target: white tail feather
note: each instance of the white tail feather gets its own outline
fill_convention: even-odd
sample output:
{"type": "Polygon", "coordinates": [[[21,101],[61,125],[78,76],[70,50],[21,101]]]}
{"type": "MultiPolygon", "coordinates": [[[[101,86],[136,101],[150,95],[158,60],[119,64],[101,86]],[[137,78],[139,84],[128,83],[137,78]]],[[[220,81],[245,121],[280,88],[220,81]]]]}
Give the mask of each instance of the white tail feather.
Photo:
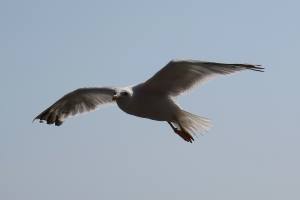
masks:
{"type": "Polygon", "coordinates": [[[179,117],[178,121],[181,127],[187,131],[187,132],[193,134],[195,137],[197,133],[202,134],[208,131],[212,126],[210,120],[204,117],[201,117],[193,114],[186,111],[182,110],[179,117]]]}

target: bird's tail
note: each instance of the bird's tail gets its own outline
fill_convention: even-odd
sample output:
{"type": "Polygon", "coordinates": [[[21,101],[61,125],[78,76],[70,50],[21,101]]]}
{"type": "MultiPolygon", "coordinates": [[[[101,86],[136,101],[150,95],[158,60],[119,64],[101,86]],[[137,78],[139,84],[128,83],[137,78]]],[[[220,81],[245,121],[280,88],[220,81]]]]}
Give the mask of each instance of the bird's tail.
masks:
{"type": "Polygon", "coordinates": [[[210,120],[204,117],[201,117],[188,112],[187,111],[181,110],[181,112],[178,119],[178,124],[181,129],[185,132],[191,134],[195,136],[198,134],[196,133],[202,134],[208,131],[212,126],[210,120]]]}

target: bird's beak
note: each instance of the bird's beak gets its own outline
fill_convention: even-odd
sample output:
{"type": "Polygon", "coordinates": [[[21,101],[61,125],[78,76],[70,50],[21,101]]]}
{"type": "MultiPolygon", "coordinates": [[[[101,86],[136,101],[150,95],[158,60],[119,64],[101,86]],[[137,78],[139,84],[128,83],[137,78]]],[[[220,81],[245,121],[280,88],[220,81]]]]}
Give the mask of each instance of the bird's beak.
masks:
{"type": "Polygon", "coordinates": [[[112,100],[115,101],[120,97],[117,95],[113,95],[112,100]]]}

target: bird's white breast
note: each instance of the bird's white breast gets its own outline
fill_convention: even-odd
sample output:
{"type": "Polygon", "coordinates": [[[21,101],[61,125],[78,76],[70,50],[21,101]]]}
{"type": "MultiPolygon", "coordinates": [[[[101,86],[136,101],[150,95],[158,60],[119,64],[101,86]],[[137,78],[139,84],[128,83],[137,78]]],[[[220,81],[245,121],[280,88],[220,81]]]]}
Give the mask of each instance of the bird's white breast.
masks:
{"type": "Polygon", "coordinates": [[[119,101],[117,101],[118,106],[125,112],[129,114],[144,118],[161,121],[173,121],[177,111],[178,111],[179,107],[174,103],[174,101],[166,96],[158,96],[151,94],[141,94],[137,95],[133,95],[130,99],[123,99],[119,101]]]}

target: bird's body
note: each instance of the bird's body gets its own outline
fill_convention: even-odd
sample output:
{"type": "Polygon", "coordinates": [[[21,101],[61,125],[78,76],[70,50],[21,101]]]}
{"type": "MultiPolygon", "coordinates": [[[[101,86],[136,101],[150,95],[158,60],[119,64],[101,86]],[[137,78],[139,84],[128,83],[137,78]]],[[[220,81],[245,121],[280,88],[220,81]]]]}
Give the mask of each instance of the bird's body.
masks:
{"type": "Polygon", "coordinates": [[[151,93],[144,92],[140,89],[139,85],[126,89],[132,91],[132,95],[130,99],[128,98],[121,98],[116,100],[118,107],[125,112],[132,115],[144,118],[160,121],[173,121],[176,114],[180,109],[173,100],[173,99],[166,95],[151,95],[151,93]]]}
{"type": "Polygon", "coordinates": [[[45,121],[49,124],[61,125],[66,118],[80,113],[94,110],[99,105],[106,103],[112,103],[115,101],[120,109],[129,114],[139,117],[160,121],[166,121],[170,125],[174,132],[186,141],[191,142],[195,139],[191,136],[199,132],[207,131],[210,127],[210,123],[208,119],[190,113],[181,109],[175,101],[174,97],[189,89],[197,84],[202,82],[216,75],[223,74],[229,74],[238,71],[248,69],[256,71],[263,71],[263,69],[257,65],[243,64],[229,64],[209,62],[193,60],[178,60],[171,61],[163,68],[152,77],[146,81],[135,86],[131,86],[122,88],[102,87],[98,88],[81,88],[67,94],[60,99],[36,117],[41,122],[45,121]]]}

